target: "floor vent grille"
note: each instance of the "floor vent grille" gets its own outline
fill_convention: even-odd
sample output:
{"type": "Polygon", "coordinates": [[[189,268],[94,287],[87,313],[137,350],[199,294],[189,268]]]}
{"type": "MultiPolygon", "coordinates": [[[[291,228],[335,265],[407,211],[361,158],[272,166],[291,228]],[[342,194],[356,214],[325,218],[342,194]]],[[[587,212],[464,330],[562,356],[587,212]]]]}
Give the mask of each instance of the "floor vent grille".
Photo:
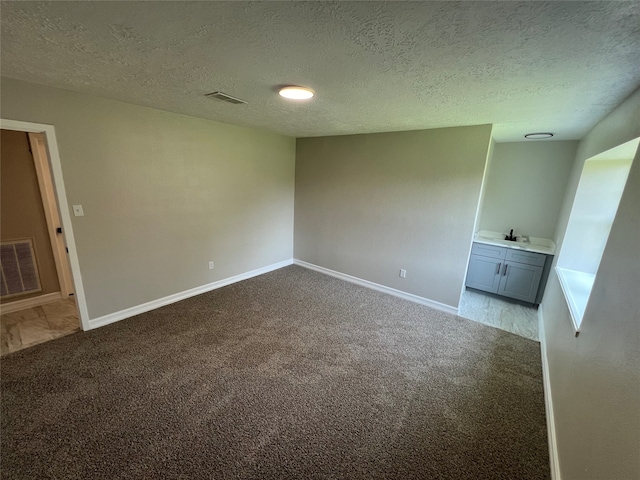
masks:
{"type": "Polygon", "coordinates": [[[34,252],[33,243],[33,239],[21,239],[23,240],[3,241],[0,245],[0,296],[5,298],[17,295],[38,292],[42,290],[34,252]]]}

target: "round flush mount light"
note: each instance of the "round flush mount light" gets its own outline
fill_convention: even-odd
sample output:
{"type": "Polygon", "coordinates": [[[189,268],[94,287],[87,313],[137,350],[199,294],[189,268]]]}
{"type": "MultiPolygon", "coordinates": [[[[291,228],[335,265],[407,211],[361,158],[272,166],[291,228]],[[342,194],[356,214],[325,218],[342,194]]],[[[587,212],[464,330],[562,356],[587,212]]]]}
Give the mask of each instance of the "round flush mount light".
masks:
{"type": "Polygon", "coordinates": [[[532,133],[524,135],[525,138],[530,139],[544,139],[551,138],[555,135],[552,133],[544,132],[546,133],[532,133]]]}
{"type": "Polygon", "coordinates": [[[297,86],[287,86],[279,89],[279,95],[286,98],[296,100],[304,100],[312,98],[316,94],[310,89],[305,87],[297,86]]]}

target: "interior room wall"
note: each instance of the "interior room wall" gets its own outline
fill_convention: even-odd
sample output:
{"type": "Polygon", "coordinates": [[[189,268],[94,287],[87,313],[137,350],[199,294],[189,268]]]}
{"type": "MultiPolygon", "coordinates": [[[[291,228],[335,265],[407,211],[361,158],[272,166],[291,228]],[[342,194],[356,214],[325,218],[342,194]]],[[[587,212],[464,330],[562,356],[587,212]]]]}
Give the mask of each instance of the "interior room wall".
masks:
{"type": "Polygon", "coordinates": [[[1,130],[1,144],[0,169],[1,173],[0,198],[0,232],[2,241],[32,238],[36,257],[42,291],[34,293],[15,295],[2,299],[2,304],[60,291],[59,283],[38,182],[34,161],[30,151],[28,135],[23,132],[1,130]]]}
{"type": "Polygon", "coordinates": [[[495,148],[497,144],[493,138],[492,138],[489,146],[485,168],[485,171],[483,177],[481,189],[480,198],[478,205],[476,217],[476,222],[474,226],[474,233],[478,231],[481,220],[482,214],[487,193],[487,189],[486,189],[488,181],[487,180],[490,170],[493,159],[495,148]]]}
{"type": "Polygon", "coordinates": [[[297,139],[296,160],[295,258],[457,308],[459,301],[472,239],[483,175],[491,138],[491,125],[387,133],[297,139]],[[399,278],[399,269],[407,269],[406,278],[399,278]]]}
{"type": "Polygon", "coordinates": [[[489,165],[483,202],[477,229],[507,233],[514,228],[514,234],[528,235],[545,238],[553,238],[569,177],[575,157],[578,141],[529,141],[528,142],[496,143],[492,159],[489,165]]]}
{"type": "MultiPolygon", "coordinates": [[[[620,480],[637,479],[640,471],[640,316],[640,251],[638,247],[640,232],[640,160],[636,154],[600,265],[589,302],[582,322],[580,335],[575,337],[569,311],[556,275],[552,273],[541,307],[543,318],[561,478],[565,480],[578,479],[585,480],[609,478],[620,480]]],[[[561,245],[580,176],[585,160],[640,135],[640,89],[590,131],[580,142],[558,223],[556,242],[561,245]]]]}
{"type": "MultiPolygon", "coordinates": [[[[84,217],[71,217],[90,318],[95,318],[291,258],[293,250],[293,222],[295,139],[256,129],[239,127],[138,106],[63,90],[2,78],[2,118],[55,125],[68,203],[84,205],[84,217]],[[213,270],[208,269],[208,261],[216,262],[213,270]]],[[[230,108],[212,102],[211,108],[230,108]]]]}

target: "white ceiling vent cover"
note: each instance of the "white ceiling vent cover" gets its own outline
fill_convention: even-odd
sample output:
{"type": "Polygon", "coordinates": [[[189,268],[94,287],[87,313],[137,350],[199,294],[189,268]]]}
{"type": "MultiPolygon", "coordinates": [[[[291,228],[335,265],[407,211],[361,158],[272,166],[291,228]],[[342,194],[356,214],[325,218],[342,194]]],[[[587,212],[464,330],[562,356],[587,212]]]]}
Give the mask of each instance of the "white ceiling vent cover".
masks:
{"type": "Polygon", "coordinates": [[[217,91],[205,95],[206,97],[223,101],[234,104],[246,104],[247,102],[219,91],[217,91]]]}

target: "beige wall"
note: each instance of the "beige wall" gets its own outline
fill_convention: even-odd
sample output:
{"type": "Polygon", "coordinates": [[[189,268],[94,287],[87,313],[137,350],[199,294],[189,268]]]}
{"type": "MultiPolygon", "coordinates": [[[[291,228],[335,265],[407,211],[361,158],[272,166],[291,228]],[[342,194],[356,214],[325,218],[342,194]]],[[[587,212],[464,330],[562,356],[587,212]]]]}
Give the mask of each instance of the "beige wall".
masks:
{"type": "Polygon", "coordinates": [[[477,229],[508,233],[512,228],[516,234],[548,238],[553,238],[564,196],[567,182],[571,171],[578,143],[577,141],[528,141],[530,142],[497,143],[488,170],[484,198],[477,229]]]}
{"type": "Polygon", "coordinates": [[[33,238],[42,292],[10,296],[2,301],[6,303],[60,291],[56,269],[36,172],[33,157],[31,156],[28,135],[23,132],[1,130],[1,152],[0,159],[1,183],[0,190],[1,196],[0,229],[2,241],[29,238],[33,238]]]}
{"type": "Polygon", "coordinates": [[[244,128],[2,78],[2,118],[55,125],[69,205],[83,204],[85,217],[72,217],[73,226],[90,318],[94,318],[281,261],[292,258],[295,139],[255,129],[244,128]],[[215,261],[215,270],[208,270],[209,260],[215,261]]]}
{"type": "MultiPolygon", "coordinates": [[[[580,336],[575,338],[569,311],[555,274],[551,274],[541,309],[543,314],[560,465],[563,480],[639,479],[640,473],[640,170],[640,159],[636,156],[609,238],[582,323],[580,336]]],[[[589,158],[640,135],[640,90],[631,97],[598,124],[580,143],[559,221],[557,240],[561,244],[584,161],[589,158]]]]}
{"type": "Polygon", "coordinates": [[[485,168],[484,174],[483,176],[479,202],[478,205],[476,217],[476,221],[474,227],[474,233],[480,229],[479,225],[481,220],[481,216],[484,209],[485,200],[487,195],[487,180],[489,173],[490,167],[493,161],[493,157],[495,152],[496,143],[494,139],[492,138],[489,146],[485,168]]]}
{"type": "Polygon", "coordinates": [[[480,126],[388,133],[297,139],[296,163],[295,258],[455,307],[458,305],[470,248],[483,175],[490,141],[491,126],[480,126]],[[400,268],[408,270],[405,280],[399,277],[400,268]]]}

